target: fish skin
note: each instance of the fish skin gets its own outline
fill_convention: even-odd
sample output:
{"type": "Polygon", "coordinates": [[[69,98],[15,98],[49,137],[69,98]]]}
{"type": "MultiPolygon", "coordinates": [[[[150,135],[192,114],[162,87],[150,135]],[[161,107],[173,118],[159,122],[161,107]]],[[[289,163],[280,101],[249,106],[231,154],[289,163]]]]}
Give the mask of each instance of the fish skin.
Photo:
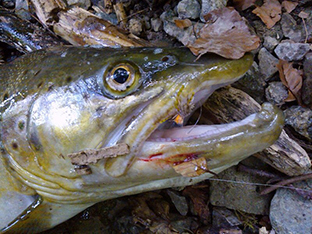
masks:
{"type": "Polygon", "coordinates": [[[151,138],[164,121],[169,120],[178,114],[185,119],[208,98],[215,89],[229,84],[240,78],[251,66],[253,59],[249,53],[239,60],[228,60],[211,54],[203,55],[198,61],[186,48],[148,48],[104,49],[88,48],[60,47],[36,52],[21,57],[9,64],[0,67],[1,95],[1,141],[2,155],[0,167],[2,177],[7,179],[0,182],[1,187],[0,194],[1,219],[11,212],[13,223],[0,223],[3,233],[33,233],[51,228],[97,202],[117,197],[168,187],[190,185],[208,178],[212,175],[208,173],[190,179],[182,176],[174,171],[173,165],[186,159],[190,154],[205,157],[211,171],[219,172],[237,163],[249,155],[270,145],[278,138],[283,124],[281,111],[269,104],[264,105],[263,110],[239,123],[228,125],[221,125],[211,134],[204,134],[200,137],[183,138],[155,141],[151,138]],[[130,153],[118,157],[100,160],[94,164],[87,165],[93,173],[86,175],[79,174],[67,155],[88,149],[95,149],[113,146],[122,142],[129,146],[130,153]],[[135,82],[124,91],[112,90],[108,83],[111,71],[120,66],[129,66],[135,82]],[[4,204],[6,200],[18,201],[21,195],[25,201],[22,205],[12,204],[9,208],[4,204]],[[28,219],[16,217],[22,213],[28,219]],[[156,153],[159,157],[149,160],[156,153]]]}

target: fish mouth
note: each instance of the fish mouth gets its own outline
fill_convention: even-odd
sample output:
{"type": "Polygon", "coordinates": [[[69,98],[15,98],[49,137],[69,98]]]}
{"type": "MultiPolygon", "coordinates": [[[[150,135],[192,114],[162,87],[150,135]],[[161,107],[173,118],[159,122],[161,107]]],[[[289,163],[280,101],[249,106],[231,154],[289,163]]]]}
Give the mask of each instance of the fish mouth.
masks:
{"type": "Polygon", "coordinates": [[[158,128],[147,138],[143,144],[138,160],[143,162],[160,164],[173,166],[182,163],[191,161],[203,157],[208,162],[208,166],[213,170],[222,167],[226,165],[230,166],[236,164],[241,160],[252,154],[267,148],[277,140],[283,127],[284,120],[282,112],[270,103],[264,103],[260,111],[249,116],[242,120],[227,124],[199,125],[198,124],[167,128],[158,128]]]}

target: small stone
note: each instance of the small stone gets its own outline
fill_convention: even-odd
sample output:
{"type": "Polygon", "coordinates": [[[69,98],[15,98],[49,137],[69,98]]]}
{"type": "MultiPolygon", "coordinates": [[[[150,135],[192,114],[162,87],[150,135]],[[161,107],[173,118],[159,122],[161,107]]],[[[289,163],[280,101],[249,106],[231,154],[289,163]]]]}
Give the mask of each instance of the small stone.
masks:
{"type": "Polygon", "coordinates": [[[68,6],[78,6],[84,9],[88,9],[90,7],[91,3],[91,1],[89,0],[67,0],[66,2],[68,6]]]}
{"type": "MultiPolygon", "coordinates": [[[[273,198],[271,202],[270,211],[270,220],[273,228],[276,232],[280,234],[297,233],[312,233],[312,199],[306,199],[300,195],[296,192],[288,189],[278,189],[273,198]]],[[[309,181],[296,183],[295,187],[297,187],[308,190],[312,190],[312,180],[307,180],[309,181]]]]}
{"type": "Polygon", "coordinates": [[[139,36],[143,29],[143,26],[140,20],[135,18],[133,18],[129,20],[129,31],[133,34],[139,36]]]}
{"type": "Polygon", "coordinates": [[[281,83],[283,82],[271,82],[265,91],[266,99],[270,102],[274,103],[276,105],[280,105],[284,104],[284,100],[288,97],[288,91],[286,87],[281,83]]]}
{"type": "Polygon", "coordinates": [[[310,49],[310,45],[307,43],[298,43],[288,40],[284,40],[286,41],[283,41],[276,47],[274,51],[278,57],[280,59],[288,61],[292,61],[301,60],[310,49]]]}
{"type": "Polygon", "coordinates": [[[162,20],[159,18],[152,18],[151,21],[151,25],[152,29],[156,32],[160,31],[162,28],[162,20]]]}
{"type": "Polygon", "coordinates": [[[258,55],[260,72],[264,75],[264,79],[267,80],[273,76],[278,70],[276,66],[277,63],[278,65],[278,59],[273,56],[267,49],[263,48],[261,48],[258,55]]]}
{"type": "Polygon", "coordinates": [[[215,206],[223,206],[230,209],[239,210],[249,213],[254,214],[265,215],[269,213],[269,203],[271,199],[271,195],[261,196],[257,191],[257,187],[253,184],[265,183],[267,179],[252,175],[242,172],[238,172],[235,167],[232,167],[218,174],[218,178],[221,181],[215,180],[217,181],[211,180],[210,183],[211,183],[210,190],[211,190],[210,199],[211,204],[215,206]],[[234,183],[237,181],[246,183],[234,183]]]}
{"type": "Polygon", "coordinates": [[[237,217],[234,213],[234,212],[230,210],[223,207],[214,206],[212,212],[212,225],[215,227],[234,227],[242,224],[242,223],[237,217]]]}
{"type": "Polygon", "coordinates": [[[287,109],[284,111],[285,119],[285,124],[289,125],[293,128],[300,134],[304,136],[311,141],[312,141],[312,110],[307,108],[304,108],[300,106],[291,106],[291,107],[287,109]]]}
{"type": "Polygon", "coordinates": [[[177,6],[177,11],[179,18],[184,19],[188,18],[193,19],[195,19],[199,17],[200,11],[200,5],[197,0],[183,0],[179,2],[177,6]]]}
{"type": "Polygon", "coordinates": [[[269,51],[273,51],[275,47],[279,44],[279,40],[274,37],[270,36],[265,36],[264,39],[263,46],[269,51]]]}
{"type": "Polygon", "coordinates": [[[297,25],[296,21],[293,18],[289,13],[285,13],[282,15],[281,24],[281,25],[284,36],[290,39],[295,42],[303,42],[304,40],[304,30],[302,26],[301,25],[297,25]]]}
{"type": "Polygon", "coordinates": [[[181,215],[185,216],[188,212],[188,205],[187,201],[185,197],[180,195],[176,192],[169,190],[167,190],[167,192],[176,208],[181,215]]]}
{"type": "Polygon", "coordinates": [[[215,1],[207,0],[202,0],[201,3],[201,8],[200,19],[202,22],[206,22],[204,18],[204,16],[208,14],[210,12],[217,9],[220,9],[226,6],[227,4],[227,0],[213,0],[215,1]]]}
{"type": "Polygon", "coordinates": [[[264,79],[264,75],[260,73],[259,67],[257,63],[253,62],[252,66],[243,77],[236,82],[232,85],[234,87],[242,90],[249,94],[252,98],[254,98],[257,102],[262,103],[265,101],[264,94],[264,89],[267,85],[264,79]]]}
{"type": "Polygon", "coordinates": [[[302,99],[304,103],[312,109],[312,52],[308,52],[310,53],[306,54],[305,59],[303,65],[304,76],[303,76],[302,95],[302,99]]]}

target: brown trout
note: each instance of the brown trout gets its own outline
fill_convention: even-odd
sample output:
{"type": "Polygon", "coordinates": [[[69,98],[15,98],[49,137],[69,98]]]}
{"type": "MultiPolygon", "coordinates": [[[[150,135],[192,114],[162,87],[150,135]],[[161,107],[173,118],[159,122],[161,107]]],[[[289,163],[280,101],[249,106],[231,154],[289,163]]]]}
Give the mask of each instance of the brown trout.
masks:
{"type": "MultiPolygon", "coordinates": [[[[210,54],[204,55],[197,60],[186,48],[140,48],[110,49],[64,47],[39,51],[23,56],[8,64],[0,67],[1,93],[1,149],[2,155],[0,167],[0,227],[2,233],[35,233],[51,228],[99,201],[164,188],[190,185],[206,179],[221,171],[237,163],[250,155],[271,145],[279,137],[283,124],[283,117],[281,111],[267,103],[262,106],[262,110],[238,122],[221,125],[178,126],[186,123],[189,116],[204,103],[215,89],[237,81],[251,66],[253,59],[249,53],[239,60],[229,60],[210,54]],[[176,170],[174,166],[197,160],[204,159],[206,170],[191,178],[176,170]],[[116,152],[93,160],[87,158],[102,151],[112,150],[115,146],[116,152]],[[70,155],[82,155],[86,161],[73,162],[70,155]],[[178,118],[182,120],[178,124],[173,120],[178,118]],[[123,146],[125,151],[121,152],[118,146],[123,146]]],[[[201,169],[194,163],[194,171],[201,169]]]]}

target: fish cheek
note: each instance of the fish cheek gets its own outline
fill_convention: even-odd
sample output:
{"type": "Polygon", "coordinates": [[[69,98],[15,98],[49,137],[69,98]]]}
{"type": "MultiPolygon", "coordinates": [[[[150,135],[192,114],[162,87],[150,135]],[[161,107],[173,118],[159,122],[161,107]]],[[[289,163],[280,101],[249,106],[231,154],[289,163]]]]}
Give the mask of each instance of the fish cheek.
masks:
{"type": "Polygon", "coordinates": [[[29,96],[23,100],[17,102],[6,110],[3,114],[2,118],[2,127],[1,131],[2,140],[6,150],[12,158],[25,168],[30,167],[35,156],[35,153],[28,143],[27,131],[28,111],[32,103],[33,97],[29,96]]]}

